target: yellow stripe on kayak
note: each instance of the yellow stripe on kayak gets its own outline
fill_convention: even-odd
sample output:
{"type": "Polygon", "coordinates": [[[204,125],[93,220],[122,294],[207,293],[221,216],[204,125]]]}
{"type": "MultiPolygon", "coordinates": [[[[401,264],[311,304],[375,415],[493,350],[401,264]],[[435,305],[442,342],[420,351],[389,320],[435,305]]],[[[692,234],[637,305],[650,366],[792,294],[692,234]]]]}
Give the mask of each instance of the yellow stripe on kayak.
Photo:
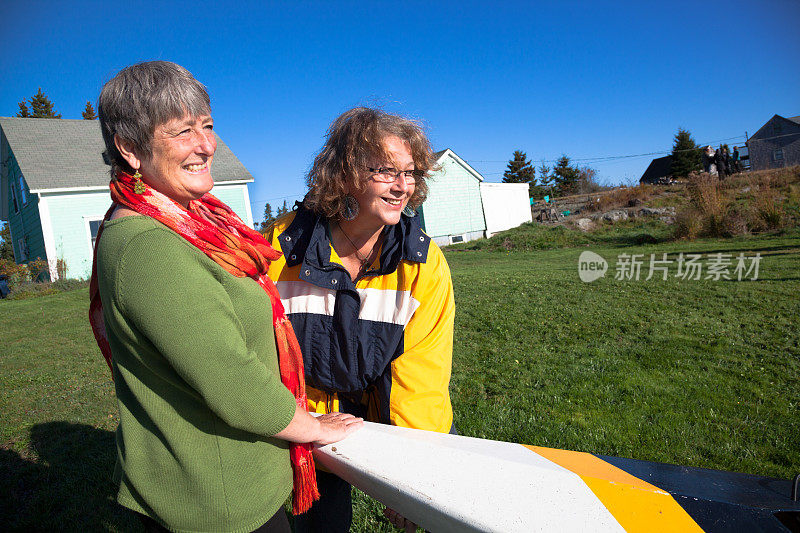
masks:
{"type": "Polygon", "coordinates": [[[538,454],[578,475],[626,531],[631,532],[675,532],[700,532],[704,531],[672,497],[669,493],[591,454],[557,449],[522,445],[538,454]]]}

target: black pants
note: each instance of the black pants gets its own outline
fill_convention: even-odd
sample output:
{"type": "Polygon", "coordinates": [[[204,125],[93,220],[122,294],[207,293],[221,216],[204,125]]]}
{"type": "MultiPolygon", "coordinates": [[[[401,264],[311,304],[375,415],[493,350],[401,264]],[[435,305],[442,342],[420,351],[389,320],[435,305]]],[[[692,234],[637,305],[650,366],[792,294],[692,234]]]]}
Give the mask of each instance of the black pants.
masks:
{"type": "Polygon", "coordinates": [[[316,475],[320,497],[307,512],[294,517],[294,533],[349,533],[352,520],[352,507],[351,488],[350,484],[333,474],[317,470],[316,475]]]}
{"type": "MultiPolygon", "coordinates": [[[[255,533],[291,533],[291,531],[286,513],[282,507],[264,524],[252,532],[255,533]]],[[[158,533],[169,532],[169,530],[150,517],[131,510],[136,515],[144,526],[144,530],[148,533],[158,533]]]]}

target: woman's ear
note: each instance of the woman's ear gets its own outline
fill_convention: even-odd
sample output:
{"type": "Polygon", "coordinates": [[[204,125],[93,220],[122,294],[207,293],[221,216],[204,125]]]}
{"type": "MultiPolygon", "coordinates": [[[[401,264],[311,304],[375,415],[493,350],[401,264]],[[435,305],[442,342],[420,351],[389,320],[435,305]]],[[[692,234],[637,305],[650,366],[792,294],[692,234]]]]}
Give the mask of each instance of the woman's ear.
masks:
{"type": "Polygon", "coordinates": [[[131,141],[125,140],[115,133],[114,140],[115,145],[122,156],[133,170],[138,170],[141,166],[141,159],[136,154],[134,150],[134,145],[131,141]]]}

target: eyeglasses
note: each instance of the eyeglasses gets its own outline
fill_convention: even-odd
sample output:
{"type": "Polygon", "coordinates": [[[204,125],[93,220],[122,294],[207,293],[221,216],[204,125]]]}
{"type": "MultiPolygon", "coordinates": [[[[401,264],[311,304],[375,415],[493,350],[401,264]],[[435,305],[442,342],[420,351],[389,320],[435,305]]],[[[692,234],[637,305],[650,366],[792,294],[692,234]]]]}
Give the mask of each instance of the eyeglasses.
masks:
{"type": "Polygon", "coordinates": [[[378,182],[385,183],[392,183],[400,177],[401,177],[405,180],[406,184],[414,184],[425,175],[425,171],[419,170],[411,170],[399,171],[392,167],[383,167],[375,168],[367,167],[367,170],[373,173],[372,179],[378,182]]]}

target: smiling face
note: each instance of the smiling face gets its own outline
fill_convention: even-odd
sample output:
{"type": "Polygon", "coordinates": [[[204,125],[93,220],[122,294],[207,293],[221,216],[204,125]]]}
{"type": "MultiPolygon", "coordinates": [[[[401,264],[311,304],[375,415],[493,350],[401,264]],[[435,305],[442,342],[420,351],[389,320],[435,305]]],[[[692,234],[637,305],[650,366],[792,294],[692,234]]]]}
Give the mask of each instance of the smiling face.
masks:
{"type": "Polygon", "coordinates": [[[193,200],[198,199],[212,189],[213,183],[210,167],[216,147],[216,139],[213,133],[213,119],[208,115],[196,117],[184,117],[180,119],[173,119],[156,127],[151,145],[152,157],[141,159],[139,168],[143,180],[154,189],[171,198],[185,207],[193,200]]]}
{"type": "MultiPolygon", "coordinates": [[[[376,230],[385,225],[394,225],[398,223],[402,212],[415,190],[415,184],[407,184],[402,177],[395,180],[391,183],[383,183],[373,180],[370,175],[364,189],[351,191],[359,205],[359,214],[352,224],[365,231],[376,230]]],[[[369,166],[373,168],[386,167],[392,167],[398,170],[414,170],[415,167],[409,143],[395,136],[391,136],[384,139],[383,143],[390,160],[386,161],[372,161],[369,166]]]]}

